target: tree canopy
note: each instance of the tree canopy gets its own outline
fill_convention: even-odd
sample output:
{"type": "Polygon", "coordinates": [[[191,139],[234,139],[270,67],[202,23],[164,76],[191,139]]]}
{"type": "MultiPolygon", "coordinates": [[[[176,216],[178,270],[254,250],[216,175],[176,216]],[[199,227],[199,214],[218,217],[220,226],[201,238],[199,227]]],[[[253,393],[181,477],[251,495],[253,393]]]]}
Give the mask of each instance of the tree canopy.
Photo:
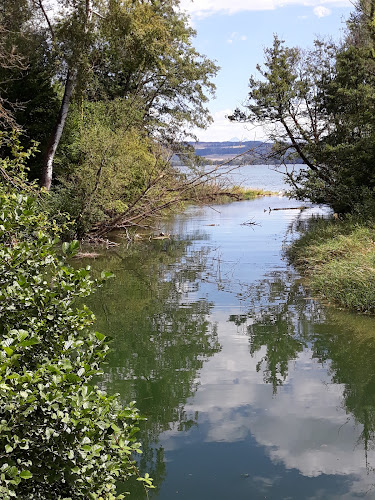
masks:
{"type": "Polygon", "coordinates": [[[124,106],[124,112],[131,118],[127,126],[145,130],[149,137],[171,144],[178,138],[186,138],[186,130],[191,126],[205,127],[210,119],[205,103],[214,89],[211,79],[218,67],[194,49],[192,42],[195,32],[189,25],[187,17],[179,11],[179,0],[168,0],[147,2],[139,0],[73,0],[59,1],[53,11],[44,0],[18,0],[11,5],[5,0],[0,1],[0,22],[9,32],[8,40],[27,64],[27,71],[1,66],[0,82],[17,81],[16,86],[4,83],[1,94],[3,98],[24,104],[24,109],[16,116],[25,132],[40,142],[43,155],[42,183],[48,190],[51,185],[55,155],[64,131],[69,110],[72,104],[81,110],[84,102],[102,102],[120,99],[124,106]],[[35,113],[36,106],[39,111],[38,118],[46,116],[44,131],[38,130],[35,113]],[[31,101],[29,92],[34,91],[31,101]]]}
{"type": "Polygon", "coordinates": [[[290,162],[293,153],[302,159],[307,168],[297,173],[289,172],[289,180],[295,197],[329,205],[338,212],[368,211],[371,207],[375,184],[373,164],[375,157],[374,141],[375,127],[374,116],[375,94],[374,67],[375,63],[374,8],[375,2],[369,1],[360,3],[348,22],[345,39],[338,44],[325,40],[317,40],[311,50],[304,50],[297,47],[289,48],[276,35],[272,47],[265,49],[265,63],[257,67],[261,77],[251,76],[249,83],[250,90],[244,110],[236,109],[230,119],[259,123],[268,127],[269,139],[275,143],[275,153],[284,155],[286,162],[290,162]]]}

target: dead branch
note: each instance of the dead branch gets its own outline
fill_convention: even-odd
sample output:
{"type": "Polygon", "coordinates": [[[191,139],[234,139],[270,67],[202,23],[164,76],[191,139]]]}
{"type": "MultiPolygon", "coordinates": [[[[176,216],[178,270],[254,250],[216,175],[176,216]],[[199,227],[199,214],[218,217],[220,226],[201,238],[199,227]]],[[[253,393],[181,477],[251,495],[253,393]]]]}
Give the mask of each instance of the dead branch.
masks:
{"type": "MultiPolygon", "coordinates": [[[[269,206],[269,212],[273,211],[288,210],[305,210],[311,208],[310,206],[300,206],[298,207],[288,207],[274,208],[270,208],[269,206]]],[[[263,210],[266,211],[267,211],[267,209],[263,210]]]]}
{"type": "MultiPolygon", "coordinates": [[[[158,166],[162,160],[160,154],[155,154],[155,165],[144,189],[125,212],[116,215],[109,221],[101,223],[94,227],[91,233],[94,238],[100,238],[116,229],[126,229],[134,226],[141,227],[147,225],[146,221],[158,217],[160,213],[179,203],[192,200],[192,192],[203,185],[223,177],[239,167],[239,165],[231,165],[229,164],[251,152],[256,152],[260,146],[256,146],[245,151],[222,163],[202,172],[197,172],[192,178],[183,174],[179,175],[170,168],[169,164],[163,167],[159,173],[158,166]],[[164,201],[167,196],[168,200],[164,201]]],[[[222,195],[233,199],[240,200],[242,196],[227,189],[219,189],[217,193],[211,192],[204,193],[201,201],[213,201],[222,195]]],[[[195,194],[199,201],[199,193],[195,194]]]]}
{"type": "Polygon", "coordinates": [[[241,225],[246,226],[260,226],[260,224],[256,222],[253,219],[242,223],[241,224],[241,225]]]}

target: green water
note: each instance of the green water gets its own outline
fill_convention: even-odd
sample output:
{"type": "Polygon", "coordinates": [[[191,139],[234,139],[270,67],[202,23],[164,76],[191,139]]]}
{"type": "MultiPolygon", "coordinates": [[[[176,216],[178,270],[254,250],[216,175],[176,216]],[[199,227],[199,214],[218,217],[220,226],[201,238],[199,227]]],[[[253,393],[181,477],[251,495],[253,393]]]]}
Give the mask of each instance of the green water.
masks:
{"type": "MultiPolygon", "coordinates": [[[[171,239],[148,241],[127,248],[126,243],[91,263],[94,268],[112,270],[117,276],[92,298],[90,305],[97,316],[97,329],[113,337],[112,351],[100,384],[112,393],[119,392],[124,403],[135,399],[140,412],[147,417],[140,434],[144,452],[139,466],[154,477],[157,488],[149,497],[163,500],[338,499],[375,498],[374,450],[375,412],[375,318],[357,316],[325,307],[308,295],[296,273],[283,258],[283,248],[313,211],[282,210],[269,212],[268,208],[295,207],[299,203],[280,198],[265,198],[204,208],[193,207],[163,224],[163,232],[171,234],[171,239]],[[260,225],[242,225],[252,219],[260,225]]],[[[131,499],[145,499],[142,489],[132,485],[131,499]]]]}

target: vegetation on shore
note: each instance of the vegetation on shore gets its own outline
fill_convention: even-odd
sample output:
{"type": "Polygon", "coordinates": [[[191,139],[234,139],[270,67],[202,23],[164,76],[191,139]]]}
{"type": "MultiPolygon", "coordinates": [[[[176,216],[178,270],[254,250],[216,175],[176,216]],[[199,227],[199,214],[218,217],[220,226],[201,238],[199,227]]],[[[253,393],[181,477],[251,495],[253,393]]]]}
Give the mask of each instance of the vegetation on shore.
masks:
{"type": "Polygon", "coordinates": [[[219,183],[210,183],[208,182],[193,188],[188,194],[187,202],[202,203],[223,203],[231,201],[235,201],[252,200],[258,197],[277,195],[277,193],[261,189],[251,188],[244,188],[240,186],[226,186],[219,183]]]}
{"type": "Polygon", "coordinates": [[[311,49],[305,50],[299,47],[289,47],[278,36],[274,37],[273,45],[265,50],[264,63],[257,66],[258,74],[250,77],[248,98],[243,109],[236,109],[230,119],[257,123],[269,129],[268,141],[274,144],[274,153],[290,159],[292,153],[306,165],[305,169],[288,171],[288,180],[293,198],[328,205],[342,220],[314,222],[288,252],[298,268],[307,275],[309,284],[313,292],[344,307],[363,312],[375,312],[374,240],[375,214],[375,177],[374,173],[375,155],[375,0],[359,0],[348,20],[344,35],[340,41],[317,39],[311,49]]]}
{"type": "MultiPolygon", "coordinates": [[[[38,147],[29,163],[31,179],[37,179],[42,187],[50,193],[43,208],[54,218],[59,212],[68,214],[71,222],[71,237],[81,238],[90,232],[98,239],[111,229],[139,224],[179,203],[192,185],[202,182],[202,174],[189,141],[195,137],[188,130],[205,127],[212,121],[206,103],[215,90],[212,80],[218,69],[215,63],[197,51],[193,46],[194,30],[179,5],[179,0],[166,0],[147,2],[140,0],[67,0],[53,5],[43,0],[0,0],[0,128],[4,130],[17,129],[19,141],[26,150],[36,141],[38,147]],[[170,164],[175,153],[180,156],[192,175],[189,180],[170,164]]],[[[9,151],[1,151],[3,158],[9,151]]]]}
{"type": "Polygon", "coordinates": [[[102,373],[100,367],[108,351],[108,338],[93,329],[95,317],[87,307],[78,303],[80,299],[87,296],[112,273],[103,272],[99,280],[92,280],[89,267],[76,270],[66,262],[78,251],[79,241],[60,243],[58,238],[59,228],[38,206],[37,187],[27,182],[25,163],[31,153],[17,150],[14,159],[0,160],[0,219],[0,438],[0,498],[5,499],[34,500],[91,499],[113,500],[125,497],[116,493],[117,482],[134,475],[148,487],[152,487],[152,481],[147,475],[140,477],[134,463],[135,457],[140,451],[136,436],[140,417],[133,403],[123,407],[116,395],[109,395],[93,384],[93,379],[102,373]],[[11,178],[13,183],[8,183],[4,176],[11,178]]]}
{"type": "Polygon", "coordinates": [[[314,219],[309,222],[302,235],[287,250],[288,257],[295,266],[306,278],[306,283],[311,293],[341,307],[364,313],[375,313],[375,222],[365,222],[351,218],[345,218],[344,220],[330,219],[314,219]]]}
{"type": "Polygon", "coordinates": [[[260,124],[268,131],[268,142],[274,144],[274,153],[285,157],[284,161],[288,164],[293,156],[303,161],[305,169],[289,170],[288,178],[292,196],[298,199],[327,204],[337,213],[358,213],[375,217],[375,178],[374,173],[375,151],[375,0],[360,0],[348,20],[344,36],[336,43],[331,40],[317,39],[312,48],[308,50],[297,47],[288,47],[283,40],[275,35],[273,45],[265,50],[264,63],[257,66],[258,74],[250,76],[248,97],[243,109],[236,109],[230,119],[260,124]]]}

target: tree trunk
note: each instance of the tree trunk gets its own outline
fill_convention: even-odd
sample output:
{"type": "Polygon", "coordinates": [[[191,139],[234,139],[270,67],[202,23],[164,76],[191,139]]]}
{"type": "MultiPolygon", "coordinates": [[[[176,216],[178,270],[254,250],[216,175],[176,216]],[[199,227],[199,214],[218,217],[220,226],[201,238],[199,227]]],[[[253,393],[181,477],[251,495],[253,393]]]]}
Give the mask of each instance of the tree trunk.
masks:
{"type": "Polygon", "coordinates": [[[66,79],[64,94],[59,113],[53,132],[52,132],[48,147],[45,155],[42,167],[41,186],[50,191],[53,175],[53,165],[54,157],[62,135],[66,121],[67,116],[72,93],[73,92],[76,80],[76,72],[69,70],[66,79]]]}

